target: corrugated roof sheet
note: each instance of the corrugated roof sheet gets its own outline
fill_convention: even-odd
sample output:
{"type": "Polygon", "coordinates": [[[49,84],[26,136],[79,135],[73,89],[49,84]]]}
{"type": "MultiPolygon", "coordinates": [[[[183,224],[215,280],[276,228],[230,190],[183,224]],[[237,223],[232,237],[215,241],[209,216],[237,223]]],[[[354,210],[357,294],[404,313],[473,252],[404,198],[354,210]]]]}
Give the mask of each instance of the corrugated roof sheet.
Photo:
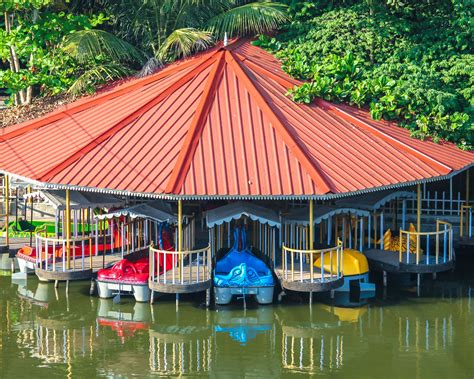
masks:
{"type": "Polygon", "coordinates": [[[0,136],[0,170],[33,180],[56,184],[157,195],[253,197],[326,195],[361,191],[447,175],[474,164],[474,153],[462,151],[449,143],[437,144],[410,138],[408,131],[388,122],[372,120],[366,111],[320,100],[310,105],[296,104],[286,94],[288,89],[299,83],[282,71],[279,62],[270,54],[246,41],[237,41],[226,47],[220,46],[200,55],[171,65],[148,77],[129,81],[99,95],[86,98],[44,117],[5,129],[0,136]]]}

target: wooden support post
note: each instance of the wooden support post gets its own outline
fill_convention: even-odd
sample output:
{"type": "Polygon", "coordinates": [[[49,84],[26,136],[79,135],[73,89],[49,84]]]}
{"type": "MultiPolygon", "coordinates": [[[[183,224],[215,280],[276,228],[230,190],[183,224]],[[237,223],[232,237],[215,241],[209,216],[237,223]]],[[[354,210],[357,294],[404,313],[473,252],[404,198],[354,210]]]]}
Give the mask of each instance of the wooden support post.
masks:
{"type": "Polygon", "coordinates": [[[421,186],[419,183],[417,186],[417,232],[420,232],[421,230],[421,186]]]}
{"type": "Polygon", "coordinates": [[[309,250],[313,250],[314,246],[314,226],[313,222],[314,218],[313,219],[314,213],[314,201],[311,199],[309,202],[309,213],[310,211],[309,218],[309,250]]]}
{"type": "Polygon", "coordinates": [[[71,225],[71,219],[70,198],[70,190],[66,188],[66,257],[67,255],[66,269],[69,270],[70,268],[70,247],[71,225]]]}
{"type": "MultiPolygon", "coordinates": [[[[178,264],[179,278],[181,282],[182,275],[182,271],[181,273],[183,261],[182,260],[182,201],[180,198],[178,201],[178,254],[179,252],[178,260],[178,264]]],[[[177,296],[177,300],[178,302],[178,298],[177,296]]]]}
{"type": "Polygon", "coordinates": [[[466,174],[466,205],[469,205],[470,199],[470,180],[470,171],[471,170],[467,169],[466,174]]]}
{"type": "Polygon", "coordinates": [[[6,238],[5,238],[7,249],[9,249],[9,220],[10,206],[9,201],[10,203],[9,194],[9,176],[5,174],[4,178],[5,182],[5,194],[4,198],[5,206],[5,224],[6,238]]]}
{"type": "MultiPolygon", "coordinates": [[[[30,205],[30,222],[31,226],[33,225],[33,219],[34,215],[33,206],[33,197],[31,196],[30,197],[28,201],[30,205]]],[[[33,228],[31,227],[30,230],[30,247],[32,247],[33,241],[33,228]]],[[[28,186],[28,193],[31,195],[32,190],[31,186],[28,186]]],[[[26,206],[25,208],[25,214],[26,212],[26,206]]],[[[26,219],[26,214],[25,217],[26,219]]]]}
{"type": "MultiPolygon", "coordinates": [[[[314,245],[314,226],[313,222],[314,210],[314,202],[312,198],[309,202],[309,250],[313,251],[314,245]]],[[[310,277],[311,283],[313,283],[314,271],[313,267],[315,263],[311,261],[309,264],[310,264],[310,277]]],[[[312,299],[312,293],[310,293],[310,299],[312,299]]],[[[312,258],[312,254],[310,254],[311,259],[312,258]]]]}
{"type": "Polygon", "coordinates": [[[209,287],[206,291],[206,307],[209,307],[210,306],[211,296],[211,290],[209,287]]]}

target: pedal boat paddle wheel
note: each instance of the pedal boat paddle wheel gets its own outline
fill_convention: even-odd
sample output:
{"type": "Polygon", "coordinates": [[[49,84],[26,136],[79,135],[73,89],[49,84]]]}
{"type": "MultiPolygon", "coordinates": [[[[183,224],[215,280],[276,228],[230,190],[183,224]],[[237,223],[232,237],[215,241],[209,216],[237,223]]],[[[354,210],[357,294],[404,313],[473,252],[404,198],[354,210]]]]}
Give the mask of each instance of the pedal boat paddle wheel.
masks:
{"type": "MultiPolygon", "coordinates": [[[[150,270],[149,247],[153,244],[159,247],[160,250],[171,251],[174,249],[173,234],[173,228],[172,224],[176,223],[176,217],[168,211],[159,209],[157,205],[147,204],[140,204],[130,208],[119,210],[110,214],[100,216],[103,218],[118,218],[127,216],[133,219],[141,219],[145,226],[149,243],[135,254],[129,254],[111,267],[99,270],[97,276],[98,292],[99,298],[111,298],[115,296],[128,295],[133,295],[136,301],[141,302],[148,302],[150,299],[150,291],[148,282],[150,270]]],[[[157,253],[156,259],[160,261],[160,265],[155,267],[161,267],[160,275],[164,272],[162,268],[167,267],[169,271],[173,266],[173,256],[157,253]],[[165,265],[165,258],[167,261],[165,265]]],[[[130,238],[134,239],[133,234],[130,238]]]]}

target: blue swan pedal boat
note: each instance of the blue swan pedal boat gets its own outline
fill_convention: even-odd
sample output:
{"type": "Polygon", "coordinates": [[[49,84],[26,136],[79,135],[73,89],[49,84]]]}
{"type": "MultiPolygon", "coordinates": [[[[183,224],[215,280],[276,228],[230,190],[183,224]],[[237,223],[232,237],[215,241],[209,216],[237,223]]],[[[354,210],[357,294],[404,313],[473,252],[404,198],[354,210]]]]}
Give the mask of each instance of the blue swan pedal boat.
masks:
{"type": "Polygon", "coordinates": [[[214,283],[215,303],[219,305],[229,304],[231,302],[233,295],[255,295],[256,299],[259,304],[268,304],[273,302],[273,293],[275,284],[272,272],[265,262],[255,256],[247,245],[245,228],[234,228],[234,243],[232,248],[226,255],[216,262],[214,273],[214,283]]]}

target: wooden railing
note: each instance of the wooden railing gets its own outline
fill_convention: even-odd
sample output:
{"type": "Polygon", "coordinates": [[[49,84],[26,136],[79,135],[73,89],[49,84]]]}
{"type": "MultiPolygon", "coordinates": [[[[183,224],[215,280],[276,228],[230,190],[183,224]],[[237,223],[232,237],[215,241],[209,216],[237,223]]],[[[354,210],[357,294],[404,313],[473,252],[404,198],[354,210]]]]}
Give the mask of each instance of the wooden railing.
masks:
{"type": "Polygon", "coordinates": [[[282,259],[283,279],[289,281],[297,281],[311,283],[322,282],[339,279],[343,276],[342,269],[343,247],[341,241],[338,241],[338,245],[330,248],[315,250],[309,250],[289,248],[283,245],[282,250],[282,259]],[[321,269],[315,268],[314,263],[319,258],[321,258],[321,269]]]}
{"type": "Polygon", "coordinates": [[[463,204],[461,208],[460,219],[460,236],[461,238],[465,237],[472,238],[473,230],[473,210],[474,206],[470,205],[463,204]]]}
{"type": "Polygon", "coordinates": [[[52,238],[35,234],[36,258],[36,266],[44,270],[54,272],[61,271],[63,272],[68,271],[85,270],[92,267],[92,259],[93,245],[91,236],[72,238],[69,241],[70,245],[69,248],[70,256],[68,268],[67,249],[67,240],[63,238],[52,238]]]}
{"type": "Polygon", "coordinates": [[[154,283],[159,284],[168,284],[172,285],[179,284],[197,284],[211,280],[212,270],[212,259],[210,246],[196,250],[186,250],[181,252],[156,249],[151,245],[149,257],[150,261],[150,273],[149,280],[154,283]],[[160,265],[160,261],[164,262],[160,265]]]}
{"type": "MultiPolygon", "coordinates": [[[[422,214],[427,215],[449,216],[458,215],[460,214],[462,204],[466,203],[462,197],[460,192],[454,193],[447,191],[425,191],[421,201],[421,208],[422,214]]],[[[416,215],[417,211],[417,206],[416,199],[407,201],[407,213],[409,214],[416,215]]]]}
{"type": "Polygon", "coordinates": [[[443,221],[437,220],[436,227],[436,231],[432,232],[413,232],[400,230],[399,257],[400,262],[408,264],[435,264],[446,263],[453,260],[453,229],[451,224],[443,221]],[[434,254],[431,250],[434,242],[434,254]],[[423,241],[424,250],[420,247],[423,241]],[[402,241],[406,241],[404,249],[402,241]],[[403,258],[403,253],[407,254],[403,258]],[[413,244],[415,250],[413,253],[413,244]],[[412,250],[410,249],[411,244],[412,250]]]}

